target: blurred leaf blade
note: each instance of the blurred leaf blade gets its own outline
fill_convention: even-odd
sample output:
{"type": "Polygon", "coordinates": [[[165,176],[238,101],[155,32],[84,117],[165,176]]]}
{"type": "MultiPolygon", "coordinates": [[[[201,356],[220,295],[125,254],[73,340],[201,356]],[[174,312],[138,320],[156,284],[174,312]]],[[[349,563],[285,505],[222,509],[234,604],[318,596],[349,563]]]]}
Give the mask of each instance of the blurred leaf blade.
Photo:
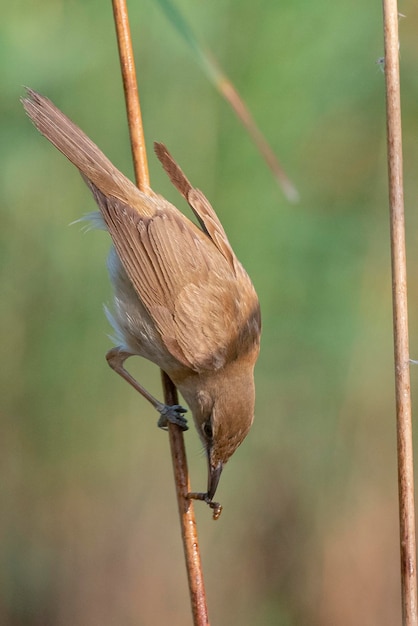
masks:
{"type": "Polygon", "coordinates": [[[167,18],[194,53],[200,65],[218,91],[229,104],[247,131],[262,157],[272,172],[287,199],[294,203],[299,201],[299,193],[295,186],[286,173],[274,152],[257,125],[246,104],[232,82],[225,74],[211,54],[202,47],[190,26],[175,4],[170,0],[158,0],[167,18]]]}

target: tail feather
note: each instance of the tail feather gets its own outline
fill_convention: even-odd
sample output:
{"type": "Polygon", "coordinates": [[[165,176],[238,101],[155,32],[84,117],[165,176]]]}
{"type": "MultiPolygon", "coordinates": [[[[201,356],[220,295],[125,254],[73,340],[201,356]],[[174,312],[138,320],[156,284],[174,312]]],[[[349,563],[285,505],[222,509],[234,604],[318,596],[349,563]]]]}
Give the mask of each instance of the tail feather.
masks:
{"type": "Polygon", "coordinates": [[[133,183],[120,172],[94,143],[88,138],[86,134],[56,107],[50,100],[31,89],[27,88],[28,98],[22,98],[22,102],[26,112],[38,130],[60,151],[79,169],[82,174],[106,195],[111,195],[130,205],[135,207],[138,203],[142,204],[141,200],[142,194],[133,183]]]}
{"type": "Polygon", "coordinates": [[[155,141],[154,146],[154,150],[165,171],[173,184],[184,198],[188,201],[189,192],[193,189],[191,184],[164,144],[155,141]]]}

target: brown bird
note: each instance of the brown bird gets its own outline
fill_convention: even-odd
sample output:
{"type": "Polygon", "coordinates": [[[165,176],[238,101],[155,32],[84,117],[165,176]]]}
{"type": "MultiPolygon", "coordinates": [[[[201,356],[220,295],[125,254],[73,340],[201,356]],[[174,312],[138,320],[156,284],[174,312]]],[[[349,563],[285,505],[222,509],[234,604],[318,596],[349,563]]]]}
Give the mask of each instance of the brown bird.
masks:
{"type": "Polygon", "coordinates": [[[219,514],[221,506],[213,501],[223,466],[242,442],[253,423],[255,395],[253,369],[259,353],[261,322],[258,298],[250,279],[234,253],[216,213],[202,192],[192,186],[163,144],[155,143],[155,151],[171,181],[188,202],[199,223],[199,228],[163,197],[152,192],[146,196],[111,163],[92,141],[49,100],[28,88],[28,98],[22,99],[25,110],[39,131],[79,169],[101,210],[92,217],[94,222],[101,222],[110,233],[113,244],[109,257],[108,266],[114,290],[114,311],[108,315],[120,345],[107,353],[108,364],[150,402],[160,414],[158,425],[165,429],[169,421],[186,430],[185,409],[180,406],[166,406],[155,398],[128,373],[123,364],[131,355],[139,355],[153,362],[166,373],[181,392],[192,412],[196,428],[207,454],[209,469],[207,492],[188,496],[204,500],[219,514]]]}

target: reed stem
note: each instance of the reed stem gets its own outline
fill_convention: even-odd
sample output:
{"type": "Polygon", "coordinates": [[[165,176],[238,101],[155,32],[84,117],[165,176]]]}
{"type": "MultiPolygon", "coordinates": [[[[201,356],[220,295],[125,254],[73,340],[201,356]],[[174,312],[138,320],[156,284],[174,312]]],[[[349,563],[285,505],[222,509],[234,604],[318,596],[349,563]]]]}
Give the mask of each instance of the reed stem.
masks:
{"type": "MultiPolygon", "coordinates": [[[[186,454],[185,450],[183,432],[178,426],[170,423],[168,427],[181,529],[188,579],[193,621],[194,626],[208,626],[209,622],[205,590],[193,503],[187,496],[190,489],[186,454]]],[[[151,191],[139,96],[126,0],[112,0],[123,82],[136,181],[138,187],[146,194],[151,191]]],[[[167,405],[178,404],[177,389],[165,372],[161,371],[164,400],[167,405]]]]}
{"type": "Polygon", "coordinates": [[[402,603],[402,617],[404,626],[417,626],[417,589],[413,458],[412,423],[410,385],[407,295],[407,281],[402,157],[402,141],[399,62],[398,11],[396,0],[383,0],[385,55],[387,138],[391,244],[393,313],[397,437],[401,571],[402,603]]]}

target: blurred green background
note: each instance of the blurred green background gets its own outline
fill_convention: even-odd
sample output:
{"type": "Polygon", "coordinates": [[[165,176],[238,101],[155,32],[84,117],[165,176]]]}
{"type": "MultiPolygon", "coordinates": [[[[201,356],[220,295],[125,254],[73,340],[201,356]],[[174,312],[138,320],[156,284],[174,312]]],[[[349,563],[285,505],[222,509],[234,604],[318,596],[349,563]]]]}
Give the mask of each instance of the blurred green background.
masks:
{"type": "MultiPolygon", "coordinates": [[[[165,141],[193,183],[205,191],[221,218],[238,256],[252,277],[261,299],[264,326],[261,356],[257,367],[257,411],[253,429],[224,472],[218,495],[225,510],[216,524],[205,506],[196,504],[211,620],[216,625],[391,625],[400,623],[397,491],[395,444],[389,235],[385,151],[384,76],[376,61],[383,55],[381,3],[342,3],[263,0],[178,1],[201,41],[206,43],[235,84],[302,195],[299,205],[289,206],[239,122],[213,88],[155,1],[129,3],[153,188],[186,209],[160,169],[151,149],[153,140],[165,141]]],[[[167,437],[156,429],[156,416],[143,400],[107,367],[104,356],[111,344],[101,304],[112,301],[105,260],[110,241],[104,232],[81,233],[80,225],[67,226],[95,206],[78,172],[33,129],[18,101],[26,84],[48,96],[91,136],[121,170],[133,176],[110,2],[78,0],[20,1],[3,5],[0,33],[2,83],[0,100],[1,322],[2,335],[1,402],[0,624],[7,626],[186,625],[191,621],[167,437]]],[[[417,212],[418,52],[416,3],[402,1],[400,29],[410,303],[411,357],[418,358],[417,212]]],[[[198,491],[206,486],[206,464],[195,432],[186,433],[192,484],[198,491]]],[[[161,395],[157,368],[139,360],[129,363],[131,370],[154,394],[161,395]]],[[[411,370],[414,394],[418,370],[411,370]]]]}

